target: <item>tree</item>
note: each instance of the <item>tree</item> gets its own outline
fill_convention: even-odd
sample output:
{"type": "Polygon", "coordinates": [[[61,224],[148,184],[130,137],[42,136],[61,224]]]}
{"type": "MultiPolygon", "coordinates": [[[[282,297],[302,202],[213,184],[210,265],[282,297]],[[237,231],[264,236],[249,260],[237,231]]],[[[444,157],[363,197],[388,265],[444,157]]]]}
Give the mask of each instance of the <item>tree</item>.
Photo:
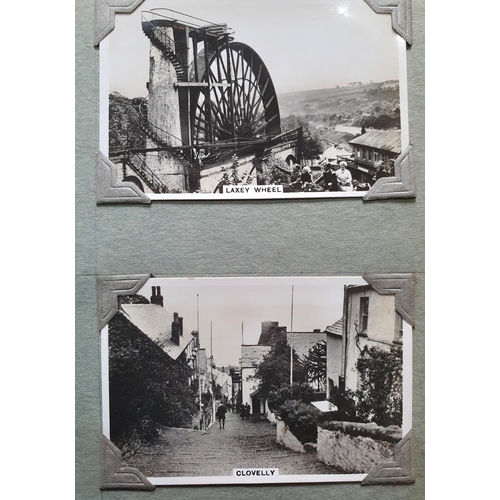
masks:
{"type": "Polygon", "coordinates": [[[119,296],[119,300],[120,304],[150,304],[150,301],[145,297],[141,295],[137,294],[133,295],[127,295],[119,296]]]}
{"type": "Polygon", "coordinates": [[[268,400],[269,408],[274,412],[288,400],[299,400],[305,403],[311,403],[314,399],[315,394],[314,391],[308,383],[300,383],[294,382],[291,386],[287,384],[282,385],[278,388],[273,389],[270,393],[268,400]]]}
{"type": "Polygon", "coordinates": [[[302,363],[304,367],[308,381],[317,383],[318,392],[326,381],[326,341],[321,341],[310,348],[307,354],[303,359],[302,363]]]}
{"type": "Polygon", "coordinates": [[[380,426],[402,425],[402,350],[398,347],[393,347],[388,351],[375,347],[369,348],[365,345],[357,362],[356,367],[359,373],[358,388],[356,392],[358,416],[370,422],[375,422],[380,426]]]}
{"type": "MultiPolygon", "coordinates": [[[[266,355],[261,363],[256,368],[255,374],[252,378],[258,382],[258,389],[261,397],[268,398],[271,392],[276,390],[285,385],[290,385],[290,348],[287,342],[286,334],[275,337],[273,341],[273,345],[270,352],[266,355]]],[[[306,382],[306,374],[297,354],[293,350],[293,379],[295,382],[302,383],[306,382]]]]}
{"type": "Polygon", "coordinates": [[[282,124],[286,130],[291,130],[297,128],[302,127],[303,139],[303,155],[304,159],[316,159],[323,151],[323,147],[319,133],[317,131],[313,131],[305,118],[298,116],[292,114],[285,118],[282,124]]]}

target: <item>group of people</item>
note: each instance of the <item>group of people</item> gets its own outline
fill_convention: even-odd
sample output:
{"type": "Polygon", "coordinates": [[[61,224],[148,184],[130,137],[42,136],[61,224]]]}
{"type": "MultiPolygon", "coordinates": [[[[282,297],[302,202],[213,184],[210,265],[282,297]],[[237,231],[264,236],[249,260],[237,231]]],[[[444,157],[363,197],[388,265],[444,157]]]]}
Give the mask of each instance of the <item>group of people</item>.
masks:
{"type": "MultiPolygon", "coordinates": [[[[217,408],[216,413],[216,418],[219,424],[219,429],[224,429],[225,427],[226,413],[227,415],[228,410],[227,406],[222,402],[217,408]]],[[[249,403],[246,403],[240,406],[240,417],[244,420],[249,420],[250,415],[251,411],[249,403]]],[[[227,405],[230,406],[230,403],[227,405]]]]}
{"type": "Polygon", "coordinates": [[[313,180],[310,167],[306,166],[302,167],[298,164],[295,164],[290,178],[289,190],[293,192],[306,191],[327,191],[348,192],[358,190],[367,190],[380,178],[394,176],[394,160],[389,160],[386,165],[381,161],[376,164],[377,171],[373,178],[367,182],[359,182],[353,179],[352,175],[347,166],[347,162],[341,161],[335,170],[336,165],[332,161],[327,161],[323,167],[323,173],[316,182],[313,180]]]}
{"type": "Polygon", "coordinates": [[[307,166],[302,167],[298,164],[295,164],[290,178],[290,189],[295,192],[300,191],[353,191],[354,187],[351,173],[347,168],[347,163],[343,161],[339,163],[339,168],[335,171],[331,162],[327,162],[324,168],[322,178],[318,183],[314,182],[311,173],[311,168],[307,166]]]}
{"type": "Polygon", "coordinates": [[[240,412],[240,417],[244,420],[248,420],[250,416],[250,406],[248,403],[244,403],[246,404],[241,405],[240,412]]]}

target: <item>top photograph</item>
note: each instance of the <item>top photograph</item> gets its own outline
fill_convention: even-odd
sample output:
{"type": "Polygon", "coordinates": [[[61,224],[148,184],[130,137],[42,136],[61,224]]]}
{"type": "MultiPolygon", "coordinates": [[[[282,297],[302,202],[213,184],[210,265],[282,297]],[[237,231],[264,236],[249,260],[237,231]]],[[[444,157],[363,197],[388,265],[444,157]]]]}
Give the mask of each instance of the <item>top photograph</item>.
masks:
{"type": "Polygon", "coordinates": [[[406,41],[392,29],[391,15],[377,13],[363,0],[279,0],[271,2],[264,0],[145,0],[131,13],[115,14],[115,27],[100,43],[100,152],[114,168],[115,182],[131,186],[152,200],[189,200],[319,198],[363,198],[381,178],[394,177],[402,152],[409,146],[406,68],[406,41]]]}

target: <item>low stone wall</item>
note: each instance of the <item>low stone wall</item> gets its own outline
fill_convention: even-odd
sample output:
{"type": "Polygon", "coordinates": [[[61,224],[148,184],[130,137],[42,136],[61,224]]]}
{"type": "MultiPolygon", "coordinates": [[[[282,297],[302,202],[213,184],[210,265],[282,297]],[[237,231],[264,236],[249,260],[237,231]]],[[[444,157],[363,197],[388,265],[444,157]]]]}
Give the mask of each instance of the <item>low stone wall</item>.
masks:
{"type": "Polygon", "coordinates": [[[394,461],[394,445],[401,440],[402,435],[401,428],[394,426],[384,428],[373,423],[368,424],[345,422],[329,422],[322,427],[318,427],[317,450],[317,458],[328,465],[332,465],[347,473],[368,473],[377,463],[394,461]]]}
{"type": "Polygon", "coordinates": [[[302,453],[306,453],[305,449],[301,442],[295,437],[289,429],[284,422],[277,418],[276,419],[276,424],[277,442],[282,445],[296,452],[302,453]]]}

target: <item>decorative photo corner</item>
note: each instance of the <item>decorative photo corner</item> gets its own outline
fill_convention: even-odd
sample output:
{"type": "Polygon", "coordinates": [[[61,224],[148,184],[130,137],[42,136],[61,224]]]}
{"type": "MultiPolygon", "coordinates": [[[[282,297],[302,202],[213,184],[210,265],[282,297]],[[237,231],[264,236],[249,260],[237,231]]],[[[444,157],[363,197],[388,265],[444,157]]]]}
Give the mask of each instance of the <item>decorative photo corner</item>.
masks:
{"type": "Polygon", "coordinates": [[[296,1],[291,9],[285,1],[248,0],[229,10],[221,0],[96,0],[95,44],[100,51],[100,143],[96,158],[96,204],[125,203],[148,204],[156,200],[198,200],[360,198],[367,201],[416,197],[413,160],[408,127],[406,49],[412,44],[411,0],[296,1]]]}
{"type": "Polygon", "coordinates": [[[156,278],[149,275],[99,276],[97,284],[101,341],[103,430],[100,461],[101,489],[150,489],[172,485],[314,483],[357,482],[361,485],[386,484],[407,484],[415,482],[412,419],[412,328],[414,324],[414,274],[372,274],[363,276],[252,278],[156,278]]]}

